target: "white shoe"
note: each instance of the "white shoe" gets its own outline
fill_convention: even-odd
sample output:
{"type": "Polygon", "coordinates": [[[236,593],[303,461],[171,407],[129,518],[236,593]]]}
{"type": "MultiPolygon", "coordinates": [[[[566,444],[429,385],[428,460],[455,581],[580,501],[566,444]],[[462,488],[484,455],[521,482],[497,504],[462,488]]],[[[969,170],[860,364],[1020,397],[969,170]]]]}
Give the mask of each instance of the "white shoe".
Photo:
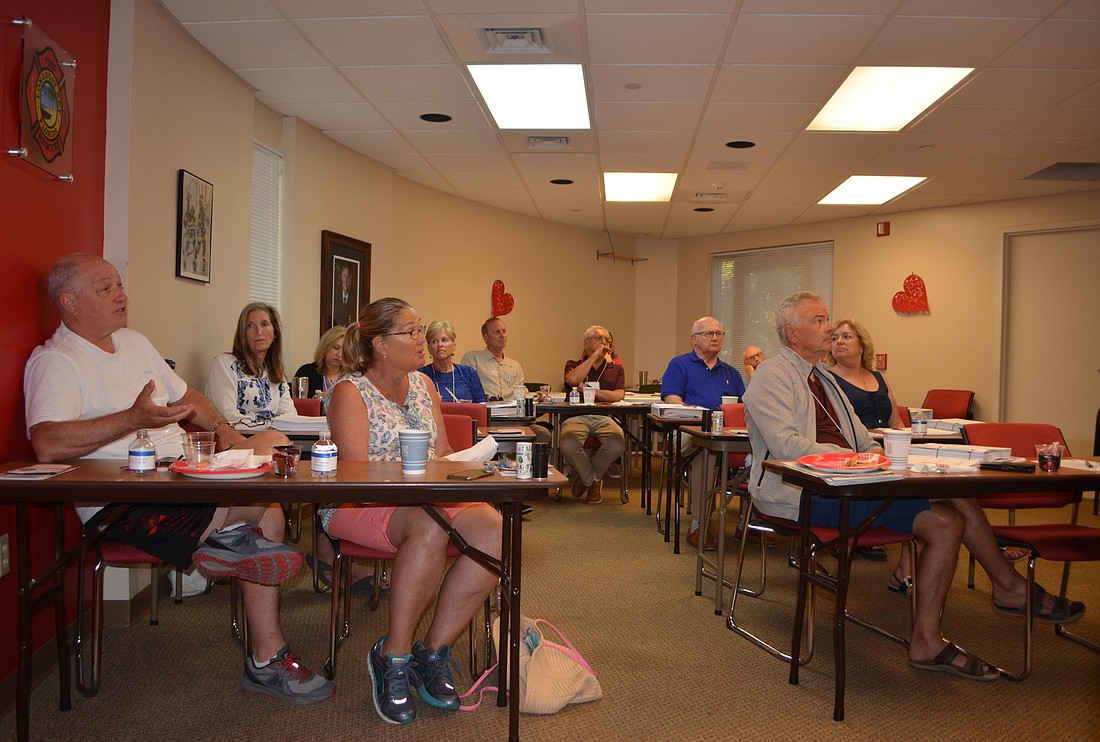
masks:
{"type": "MultiPolygon", "coordinates": [[[[208,584],[208,577],[196,568],[193,568],[183,574],[183,597],[191,597],[203,594],[207,590],[208,584]]],[[[176,598],[176,570],[172,569],[167,572],[170,585],[170,598],[176,598]]]]}

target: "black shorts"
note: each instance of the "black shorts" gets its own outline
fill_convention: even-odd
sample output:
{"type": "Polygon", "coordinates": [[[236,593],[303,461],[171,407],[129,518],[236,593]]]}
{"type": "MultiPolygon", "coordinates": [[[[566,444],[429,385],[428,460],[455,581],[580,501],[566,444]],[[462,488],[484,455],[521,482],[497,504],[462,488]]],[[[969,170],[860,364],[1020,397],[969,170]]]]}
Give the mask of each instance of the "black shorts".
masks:
{"type": "MultiPolygon", "coordinates": [[[[134,546],[163,561],[180,569],[186,569],[191,565],[193,552],[197,549],[200,539],[212,521],[216,506],[212,505],[133,505],[103,532],[102,537],[134,546]]],[[[89,533],[101,523],[113,509],[111,505],[95,513],[84,526],[85,533],[89,533]]]]}

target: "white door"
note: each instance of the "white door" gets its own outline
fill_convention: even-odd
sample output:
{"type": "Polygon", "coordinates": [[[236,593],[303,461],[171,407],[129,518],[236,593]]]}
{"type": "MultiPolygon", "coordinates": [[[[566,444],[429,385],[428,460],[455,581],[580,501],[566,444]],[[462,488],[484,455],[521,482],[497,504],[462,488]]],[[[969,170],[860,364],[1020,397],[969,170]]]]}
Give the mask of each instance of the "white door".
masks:
{"type": "Polygon", "coordinates": [[[1097,410],[1100,405],[1100,240],[1100,226],[1082,229],[1011,235],[1007,247],[1007,269],[1003,420],[1015,422],[1046,422],[1059,426],[1073,455],[1091,455],[1097,410]]]}

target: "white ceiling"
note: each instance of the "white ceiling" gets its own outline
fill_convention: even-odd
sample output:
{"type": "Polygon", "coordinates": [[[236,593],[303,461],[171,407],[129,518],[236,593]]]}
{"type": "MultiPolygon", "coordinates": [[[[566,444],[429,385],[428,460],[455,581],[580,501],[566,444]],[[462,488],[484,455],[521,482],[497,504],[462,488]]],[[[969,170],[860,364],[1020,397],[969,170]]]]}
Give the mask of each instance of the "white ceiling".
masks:
{"type": "Polygon", "coordinates": [[[198,42],[255,88],[258,99],[278,112],[294,116],[415,181],[464,198],[555,221],[600,230],[668,238],[723,233],[848,217],[1100,188],[1100,181],[1028,180],[1026,176],[1060,161],[1100,163],[1100,0],[231,0],[160,0],[198,42]],[[964,66],[977,69],[956,91],[900,133],[811,133],[803,130],[855,65],[964,66]],[[591,131],[499,131],[478,94],[464,65],[491,62],[582,62],[586,73],[593,124],[591,131]],[[852,174],[920,175],[928,181],[882,207],[820,206],[816,202],[852,174]],[[678,172],[674,201],[666,204],[603,203],[601,171],[678,172]],[[480,38],[483,27],[541,27],[553,53],[539,56],[487,54],[480,38]],[[569,152],[530,152],[531,135],[567,135],[573,147],[569,152]],[[429,112],[452,115],[449,123],[427,123],[418,117],[429,112]],[[698,193],[724,194],[724,202],[698,203],[698,193]],[[730,140],[754,141],[752,149],[730,149],[730,140]],[[550,185],[554,178],[572,179],[573,185],[550,185]]]}

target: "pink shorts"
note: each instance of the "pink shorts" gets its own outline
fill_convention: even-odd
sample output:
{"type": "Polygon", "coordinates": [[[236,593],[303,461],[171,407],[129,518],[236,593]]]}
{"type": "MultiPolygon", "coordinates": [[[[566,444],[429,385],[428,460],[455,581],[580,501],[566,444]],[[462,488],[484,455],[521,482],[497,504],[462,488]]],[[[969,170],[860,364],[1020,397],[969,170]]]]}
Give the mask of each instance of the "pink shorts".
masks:
{"type": "MultiPolygon", "coordinates": [[[[382,551],[396,552],[397,548],[391,542],[388,535],[388,526],[396,508],[409,506],[359,504],[346,504],[338,507],[332,515],[326,530],[334,538],[346,539],[362,546],[382,551]]],[[[459,513],[468,508],[478,506],[490,507],[484,503],[456,503],[446,506],[438,506],[452,522],[459,513]]]]}

